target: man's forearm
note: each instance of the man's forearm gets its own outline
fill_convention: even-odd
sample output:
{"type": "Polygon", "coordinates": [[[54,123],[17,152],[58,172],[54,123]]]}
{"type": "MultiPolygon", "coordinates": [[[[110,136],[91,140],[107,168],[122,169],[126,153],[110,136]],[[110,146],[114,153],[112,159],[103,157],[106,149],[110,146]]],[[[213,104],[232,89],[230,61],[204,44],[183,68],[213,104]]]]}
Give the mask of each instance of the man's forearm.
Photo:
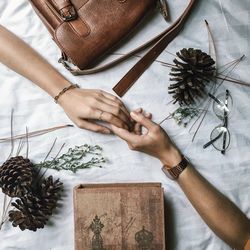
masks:
{"type": "Polygon", "coordinates": [[[16,72],[22,75],[26,78],[30,80],[43,89],[50,95],[53,97],[65,87],[69,85],[69,82],[58,72],[43,58],[33,49],[28,45],[12,33],[0,25],[0,44],[5,46],[0,46],[0,62],[4,64],[16,72]]]}
{"type": "Polygon", "coordinates": [[[194,207],[209,227],[223,240],[231,246],[237,249],[243,249],[246,243],[250,236],[250,222],[248,218],[227,198],[215,188],[192,167],[188,166],[179,177],[178,182],[180,186],[194,207]]]}

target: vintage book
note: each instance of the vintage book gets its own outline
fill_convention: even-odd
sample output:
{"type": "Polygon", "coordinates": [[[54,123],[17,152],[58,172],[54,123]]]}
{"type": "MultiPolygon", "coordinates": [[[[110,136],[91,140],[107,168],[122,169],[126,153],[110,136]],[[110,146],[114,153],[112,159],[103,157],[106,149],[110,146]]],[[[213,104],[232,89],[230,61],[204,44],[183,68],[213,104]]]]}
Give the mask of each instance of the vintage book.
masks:
{"type": "Polygon", "coordinates": [[[160,183],[137,183],[135,184],[90,184],[77,186],[74,190],[74,204],[75,226],[75,250],[165,250],[164,211],[164,198],[163,189],[160,183]]]}

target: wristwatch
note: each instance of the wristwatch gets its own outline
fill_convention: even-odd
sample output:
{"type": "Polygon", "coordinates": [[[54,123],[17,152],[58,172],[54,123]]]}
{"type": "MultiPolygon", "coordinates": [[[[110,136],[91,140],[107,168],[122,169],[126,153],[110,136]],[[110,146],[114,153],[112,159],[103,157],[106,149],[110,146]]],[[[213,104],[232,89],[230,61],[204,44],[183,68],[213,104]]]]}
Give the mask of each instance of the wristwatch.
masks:
{"type": "Polygon", "coordinates": [[[183,156],[181,162],[175,166],[174,167],[170,167],[166,165],[165,164],[162,168],[162,170],[166,175],[166,176],[173,180],[179,179],[178,178],[180,175],[186,168],[189,164],[189,162],[187,158],[183,156]]]}

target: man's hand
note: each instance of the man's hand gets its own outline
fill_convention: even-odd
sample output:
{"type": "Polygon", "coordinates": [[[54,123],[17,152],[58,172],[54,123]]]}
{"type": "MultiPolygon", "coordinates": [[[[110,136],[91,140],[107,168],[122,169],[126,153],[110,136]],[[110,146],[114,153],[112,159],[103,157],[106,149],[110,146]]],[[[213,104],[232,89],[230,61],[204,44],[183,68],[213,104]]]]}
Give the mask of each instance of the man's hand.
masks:
{"type": "Polygon", "coordinates": [[[100,125],[94,122],[99,120],[123,129],[128,130],[132,128],[132,123],[129,113],[123,103],[116,97],[106,92],[100,90],[80,89],[76,88],[66,92],[59,98],[58,102],[63,108],[65,112],[68,116],[78,127],[96,132],[107,134],[111,133],[110,129],[104,126],[100,125]]]}
{"type": "Polygon", "coordinates": [[[148,154],[157,158],[165,165],[172,167],[176,165],[181,161],[182,157],[179,151],[162,128],[158,125],[151,121],[150,116],[146,115],[141,112],[137,110],[136,112],[130,112],[132,118],[136,123],[135,128],[135,132],[130,132],[122,128],[119,128],[115,126],[112,126],[112,129],[115,134],[121,138],[126,141],[130,149],[143,152],[148,154]],[[142,134],[141,129],[140,129],[143,125],[147,130],[146,134],[142,134]]]}

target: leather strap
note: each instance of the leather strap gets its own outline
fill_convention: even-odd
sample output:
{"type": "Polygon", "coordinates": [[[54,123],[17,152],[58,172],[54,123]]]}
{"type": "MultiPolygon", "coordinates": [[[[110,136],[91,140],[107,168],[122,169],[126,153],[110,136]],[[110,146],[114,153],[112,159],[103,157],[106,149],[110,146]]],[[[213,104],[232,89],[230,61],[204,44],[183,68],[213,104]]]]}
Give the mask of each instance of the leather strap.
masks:
{"type": "Polygon", "coordinates": [[[87,75],[97,73],[111,68],[131,57],[147,48],[152,47],[148,53],[126,74],[123,78],[113,89],[121,98],[126,92],[142,74],[154,61],[162,52],[172,40],[176,37],[183,27],[188,16],[192,8],[196,1],[195,0],[191,0],[187,8],[178,20],[172,25],[164,31],[149,41],[140,46],[126,54],[106,64],[84,70],[81,70],[77,68],[71,68],[67,61],[67,57],[65,54],[59,59],[59,63],[62,63],[66,69],[70,71],[74,76],[81,75],[87,75]]]}
{"type": "Polygon", "coordinates": [[[179,33],[182,29],[185,23],[185,22],[191,11],[191,10],[195,3],[195,0],[191,0],[187,8],[179,19],[172,25],[168,31],[166,31],[164,35],[148,53],[136,63],[134,67],[117,83],[113,89],[118,96],[122,97],[132,86],[136,81],[164,50],[168,45],[179,33]]]}
{"type": "Polygon", "coordinates": [[[77,13],[75,9],[70,0],[51,0],[51,2],[56,9],[59,13],[61,17],[62,17],[64,21],[70,21],[76,19],[77,15],[77,13]]]}
{"type": "Polygon", "coordinates": [[[111,68],[122,62],[136,54],[142,51],[151,46],[152,46],[158,41],[165,35],[166,31],[164,31],[149,41],[140,46],[133,50],[120,57],[119,58],[112,61],[103,65],[98,66],[93,68],[90,68],[85,70],[81,70],[77,68],[71,68],[69,64],[67,62],[68,59],[66,55],[64,54],[61,55],[63,56],[59,59],[59,63],[62,63],[66,69],[76,76],[79,75],[86,75],[98,73],[111,68]]]}

